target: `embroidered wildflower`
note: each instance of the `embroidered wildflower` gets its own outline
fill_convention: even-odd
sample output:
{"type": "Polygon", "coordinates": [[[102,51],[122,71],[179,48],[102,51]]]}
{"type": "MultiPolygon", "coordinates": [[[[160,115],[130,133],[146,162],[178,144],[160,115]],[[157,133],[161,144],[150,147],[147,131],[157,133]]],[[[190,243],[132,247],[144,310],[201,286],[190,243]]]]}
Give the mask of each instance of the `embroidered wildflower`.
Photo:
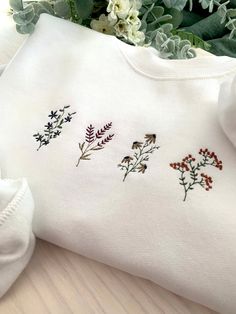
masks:
{"type": "Polygon", "coordinates": [[[196,163],[196,158],[190,154],[183,158],[182,162],[172,163],[170,165],[174,170],[178,170],[180,172],[179,183],[184,189],[184,197],[183,201],[185,201],[187,197],[189,191],[193,190],[197,185],[202,187],[207,191],[212,190],[213,178],[204,173],[201,173],[200,170],[208,166],[212,166],[222,171],[223,167],[222,161],[218,159],[217,155],[213,152],[211,152],[207,149],[200,149],[199,154],[203,159],[196,163]]]}
{"type": "Polygon", "coordinates": [[[143,142],[135,141],[134,143],[133,141],[132,148],[133,149],[141,148],[143,144],[143,142]]]}
{"type": "Polygon", "coordinates": [[[147,165],[146,164],[142,164],[142,162],[137,168],[138,172],[145,173],[146,169],[147,169],[147,165]]]}
{"type": "Polygon", "coordinates": [[[51,113],[47,116],[52,119],[57,117],[57,111],[51,111],[51,113]]]}
{"type": "Polygon", "coordinates": [[[55,111],[51,111],[49,115],[47,116],[51,119],[50,120],[44,127],[45,127],[43,134],[37,133],[32,136],[35,138],[36,142],[39,142],[38,151],[42,146],[46,146],[50,143],[51,139],[54,139],[58,137],[61,133],[64,124],[71,121],[74,114],[75,116],[76,112],[71,113],[67,113],[67,115],[65,118],[65,114],[67,110],[70,106],[68,105],[66,106],[65,106],[61,109],[55,111]]]}
{"type": "Polygon", "coordinates": [[[146,134],[145,137],[147,143],[152,144],[150,143],[155,143],[156,141],[156,134],[146,134]]]}
{"type": "Polygon", "coordinates": [[[122,161],[121,163],[130,163],[133,159],[133,158],[129,156],[125,156],[122,161]]]}
{"type": "Polygon", "coordinates": [[[212,185],[213,181],[211,177],[203,173],[201,173],[201,177],[203,178],[203,186],[207,192],[208,191],[211,189],[212,189],[212,185]]]}
{"type": "Polygon", "coordinates": [[[156,140],[156,134],[146,134],[145,136],[145,140],[144,142],[138,141],[134,141],[132,145],[132,149],[134,150],[133,156],[125,156],[122,160],[120,164],[118,164],[119,169],[126,172],[124,174],[123,180],[124,182],[128,174],[132,172],[145,173],[147,166],[146,162],[148,161],[150,156],[154,151],[159,149],[159,146],[153,145],[151,144],[155,144],[156,140]]]}

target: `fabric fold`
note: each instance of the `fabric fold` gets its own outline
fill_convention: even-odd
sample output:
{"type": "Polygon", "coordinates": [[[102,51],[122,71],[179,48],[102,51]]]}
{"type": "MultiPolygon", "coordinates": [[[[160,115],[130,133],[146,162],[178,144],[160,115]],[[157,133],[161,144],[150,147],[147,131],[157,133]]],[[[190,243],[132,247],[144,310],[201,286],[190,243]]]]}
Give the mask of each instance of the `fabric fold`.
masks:
{"type": "Polygon", "coordinates": [[[229,139],[233,144],[236,148],[236,76],[234,76],[231,80],[230,82],[226,82],[222,83],[222,84],[219,95],[219,107],[218,112],[219,120],[223,129],[225,133],[229,139]]]}
{"type": "Polygon", "coordinates": [[[35,238],[32,231],[32,224],[34,205],[33,199],[26,180],[25,179],[13,180],[6,180],[0,180],[0,279],[0,297],[4,295],[27,265],[32,255],[35,244],[35,238]]]}
{"type": "Polygon", "coordinates": [[[0,157],[3,176],[7,178],[26,177],[32,190],[35,202],[35,213],[33,221],[33,231],[38,237],[78,253],[153,281],[174,292],[225,314],[236,313],[236,213],[235,209],[236,199],[236,155],[217,118],[219,93],[223,80],[228,87],[236,73],[236,60],[228,57],[210,57],[185,60],[161,60],[153,49],[130,46],[109,35],[105,35],[61,19],[43,14],[38,21],[35,31],[26,41],[6,69],[0,79],[0,157]]]}

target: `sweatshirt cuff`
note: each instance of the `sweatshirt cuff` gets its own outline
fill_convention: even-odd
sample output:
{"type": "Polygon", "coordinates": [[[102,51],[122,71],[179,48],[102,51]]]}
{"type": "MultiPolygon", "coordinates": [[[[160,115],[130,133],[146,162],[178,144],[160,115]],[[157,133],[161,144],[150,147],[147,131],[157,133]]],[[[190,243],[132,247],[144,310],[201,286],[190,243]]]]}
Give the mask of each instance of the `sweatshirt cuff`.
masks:
{"type": "Polygon", "coordinates": [[[28,185],[26,179],[11,180],[5,179],[0,181],[0,279],[0,297],[4,295],[24,269],[30,259],[34,249],[35,243],[35,238],[32,229],[32,223],[34,207],[34,202],[28,185]]]}

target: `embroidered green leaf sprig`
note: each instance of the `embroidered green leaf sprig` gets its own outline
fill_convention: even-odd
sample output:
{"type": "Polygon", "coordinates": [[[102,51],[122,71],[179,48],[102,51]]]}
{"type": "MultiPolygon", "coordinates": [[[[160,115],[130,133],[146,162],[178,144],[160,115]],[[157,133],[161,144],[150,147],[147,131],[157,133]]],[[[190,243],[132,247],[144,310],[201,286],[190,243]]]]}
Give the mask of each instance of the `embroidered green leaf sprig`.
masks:
{"type": "Polygon", "coordinates": [[[95,127],[91,124],[86,128],[85,140],[83,143],[79,143],[79,147],[81,154],[79,158],[78,159],[76,166],[77,168],[79,165],[81,160],[90,160],[90,157],[93,152],[104,149],[105,145],[110,142],[113,138],[115,134],[108,134],[107,136],[107,131],[109,131],[112,127],[112,122],[105,124],[102,128],[95,131],[95,127]]]}
{"type": "Polygon", "coordinates": [[[222,171],[223,167],[222,161],[218,159],[217,155],[213,152],[211,152],[207,149],[200,149],[199,154],[203,157],[198,163],[195,158],[190,154],[183,158],[181,162],[173,163],[170,164],[170,167],[180,172],[179,183],[184,189],[184,196],[183,201],[185,201],[190,190],[194,190],[195,186],[200,186],[207,191],[212,190],[213,179],[202,171],[202,169],[208,166],[212,166],[222,171]]]}
{"type": "Polygon", "coordinates": [[[159,149],[161,147],[156,145],[155,146],[156,140],[156,134],[146,134],[144,138],[144,141],[137,141],[133,142],[132,147],[132,149],[134,152],[132,156],[129,155],[124,157],[121,162],[118,166],[121,170],[125,172],[124,175],[123,180],[124,182],[129,173],[138,172],[138,173],[142,173],[144,174],[147,169],[147,163],[149,160],[150,155],[154,153],[154,151],[159,149]]]}
{"type": "Polygon", "coordinates": [[[70,122],[75,114],[77,113],[75,112],[70,113],[66,111],[70,108],[70,105],[66,105],[61,109],[55,111],[51,111],[51,112],[48,116],[50,119],[46,125],[44,127],[43,133],[39,133],[39,132],[33,135],[35,139],[39,144],[37,151],[43,146],[47,146],[51,141],[61,135],[62,130],[64,125],[70,122]]]}

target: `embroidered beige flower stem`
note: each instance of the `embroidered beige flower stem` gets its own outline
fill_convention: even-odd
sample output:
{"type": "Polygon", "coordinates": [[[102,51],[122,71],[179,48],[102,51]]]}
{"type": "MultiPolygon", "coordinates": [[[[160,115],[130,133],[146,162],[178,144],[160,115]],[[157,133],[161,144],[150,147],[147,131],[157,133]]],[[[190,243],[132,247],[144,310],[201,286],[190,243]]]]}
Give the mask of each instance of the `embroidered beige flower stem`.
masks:
{"type": "Polygon", "coordinates": [[[144,174],[147,168],[147,164],[145,162],[149,161],[150,154],[152,154],[155,150],[159,149],[159,146],[153,145],[150,144],[155,144],[156,140],[156,134],[146,134],[145,137],[145,142],[137,141],[133,142],[132,147],[134,151],[134,152],[133,156],[125,156],[122,160],[120,164],[118,164],[118,166],[122,171],[126,171],[123,177],[123,182],[125,181],[129,173],[136,172],[142,173],[144,174]]]}

